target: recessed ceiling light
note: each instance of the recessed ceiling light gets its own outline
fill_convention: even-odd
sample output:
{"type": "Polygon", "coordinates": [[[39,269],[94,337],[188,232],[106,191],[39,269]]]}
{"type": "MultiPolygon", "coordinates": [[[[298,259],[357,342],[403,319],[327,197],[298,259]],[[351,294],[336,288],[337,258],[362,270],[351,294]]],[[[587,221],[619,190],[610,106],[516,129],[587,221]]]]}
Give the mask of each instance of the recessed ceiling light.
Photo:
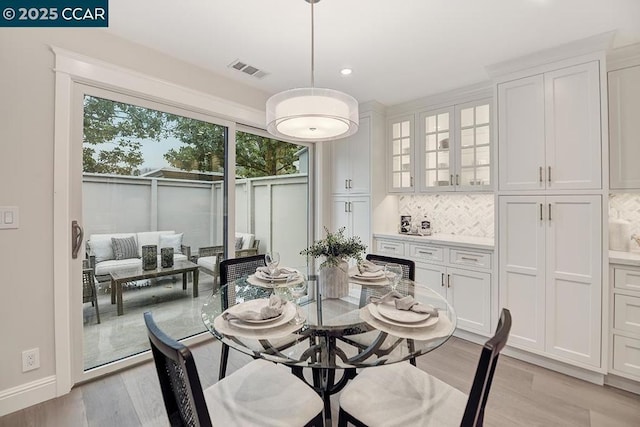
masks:
{"type": "Polygon", "coordinates": [[[340,72],[341,74],[346,76],[352,74],[353,70],[350,68],[344,68],[340,70],[340,72]]]}

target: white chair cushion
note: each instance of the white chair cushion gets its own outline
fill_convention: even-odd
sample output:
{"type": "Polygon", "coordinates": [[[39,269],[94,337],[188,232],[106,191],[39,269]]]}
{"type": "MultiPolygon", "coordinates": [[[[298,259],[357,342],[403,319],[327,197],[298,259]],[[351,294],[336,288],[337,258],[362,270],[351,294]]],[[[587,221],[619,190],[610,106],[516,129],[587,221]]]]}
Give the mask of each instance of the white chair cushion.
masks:
{"type": "Polygon", "coordinates": [[[199,257],[197,260],[197,264],[202,267],[212,272],[214,272],[216,261],[217,256],[207,256],[205,257],[199,257]]]}
{"type": "Polygon", "coordinates": [[[95,270],[95,275],[105,275],[116,271],[134,268],[142,265],[141,259],[137,258],[129,258],[131,259],[117,260],[109,260],[98,263],[96,263],[95,270]]]}
{"type": "Polygon", "coordinates": [[[246,233],[240,233],[236,232],[235,234],[235,238],[242,237],[242,245],[241,249],[248,249],[253,247],[255,239],[255,235],[254,234],[246,233]]]}
{"type": "Polygon", "coordinates": [[[303,426],[323,409],[323,402],[317,394],[306,384],[290,373],[289,369],[258,358],[212,386],[204,390],[204,395],[213,425],[226,426],[259,426],[263,427],[274,426],[284,427],[303,426]]]}
{"type": "Polygon", "coordinates": [[[174,262],[182,260],[188,260],[187,256],[183,254],[175,254],[174,252],[174,262]]]}
{"type": "Polygon", "coordinates": [[[397,363],[383,366],[363,369],[360,374],[347,385],[340,395],[340,407],[370,427],[415,426],[459,426],[467,403],[467,395],[408,363],[397,363]]]}

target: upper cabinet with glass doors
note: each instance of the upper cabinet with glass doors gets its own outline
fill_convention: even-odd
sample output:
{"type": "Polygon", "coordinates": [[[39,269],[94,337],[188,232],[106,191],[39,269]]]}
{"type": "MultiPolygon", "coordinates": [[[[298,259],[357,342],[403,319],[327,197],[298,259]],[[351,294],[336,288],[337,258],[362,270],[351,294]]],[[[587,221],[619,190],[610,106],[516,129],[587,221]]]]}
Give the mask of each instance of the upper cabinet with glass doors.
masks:
{"type": "Polygon", "coordinates": [[[484,100],[420,114],[421,141],[418,147],[421,173],[419,191],[470,191],[490,188],[491,182],[490,166],[491,162],[490,100],[484,100]]]}
{"type": "Polygon", "coordinates": [[[491,189],[491,100],[477,101],[425,112],[416,115],[418,121],[415,127],[418,136],[416,144],[413,143],[413,115],[389,121],[391,163],[389,192],[413,192],[478,191],[491,189]]]}

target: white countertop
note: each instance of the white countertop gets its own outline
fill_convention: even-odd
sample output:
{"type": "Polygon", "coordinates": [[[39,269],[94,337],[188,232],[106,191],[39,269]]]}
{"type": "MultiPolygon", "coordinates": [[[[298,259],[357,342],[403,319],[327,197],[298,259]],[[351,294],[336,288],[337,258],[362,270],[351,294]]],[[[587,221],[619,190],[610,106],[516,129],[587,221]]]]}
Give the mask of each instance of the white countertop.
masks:
{"type": "Polygon", "coordinates": [[[388,239],[404,241],[409,241],[423,243],[446,244],[451,245],[462,246],[468,248],[472,248],[490,250],[494,249],[494,238],[467,236],[462,235],[442,234],[437,233],[430,236],[407,235],[398,233],[394,234],[388,233],[390,234],[373,233],[374,238],[388,239]]]}
{"type": "Polygon", "coordinates": [[[626,252],[619,251],[615,251],[609,250],[609,262],[612,264],[621,264],[635,266],[640,266],[640,251],[626,252]]]}

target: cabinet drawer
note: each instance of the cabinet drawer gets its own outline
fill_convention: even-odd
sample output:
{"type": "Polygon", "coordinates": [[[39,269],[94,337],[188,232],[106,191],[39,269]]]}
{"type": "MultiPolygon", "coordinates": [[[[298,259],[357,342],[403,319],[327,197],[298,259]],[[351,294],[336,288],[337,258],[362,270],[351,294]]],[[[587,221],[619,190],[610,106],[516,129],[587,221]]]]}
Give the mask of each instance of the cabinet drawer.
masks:
{"type": "Polygon", "coordinates": [[[624,372],[640,378],[640,340],[639,340],[618,335],[614,335],[613,344],[613,368],[618,371],[624,372]]]}
{"type": "Polygon", "coordinates": [[[376,245],[376,249],[378,254],[386,254],[394,256],[404,256],[404,243],[400,242],[392,241],[378,240],[376,245]]]}
{"type": "Polygon", "coordinates": [[[638,334],[640,335],[640,298],[620,294],[616,294],[614,302],[614,328],[638,334]]]}
{"type": "Polygon", "coordinates": [[[469,266],[474,267],[478,267],[487,269],[491,269],[491,254],[458,249],[449,249],[449,263],[452,264],[469,266]]]}
{"type": "Polygon", "coordinates": [[[640,291],[640,270],[627,269],[623,268],[617,268],[617,266],[614,270],[614,287],[619,289],[623,289],[636,291],[640,291]]]}
{"type": "Polygon", "coordinates": [[[409,257],[420,260],[429,261],[444,262],[444,252],[443,248],[423,245],[415,244],[409,244],[409,257]]]}

